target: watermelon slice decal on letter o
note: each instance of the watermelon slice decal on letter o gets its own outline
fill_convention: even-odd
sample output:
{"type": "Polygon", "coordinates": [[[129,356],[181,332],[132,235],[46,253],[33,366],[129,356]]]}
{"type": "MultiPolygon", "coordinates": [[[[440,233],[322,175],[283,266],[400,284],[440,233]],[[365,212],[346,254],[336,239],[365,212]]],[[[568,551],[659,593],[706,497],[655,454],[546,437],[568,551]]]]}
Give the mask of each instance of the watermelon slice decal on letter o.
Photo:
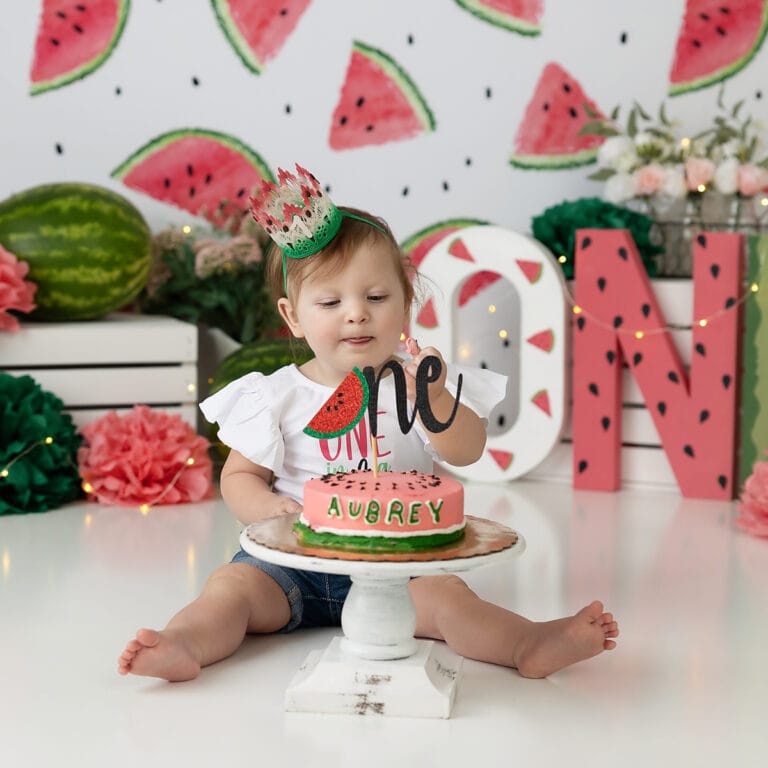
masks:
{"type": "Polygon", "coordinates": [[[212,223],[220,226],[230,222],[233,217],[246,214],[249,209],[249,197],[262,180],[274,181],[274,176],[258,153],[234,137],[218,132],[194,128],[168,132],[149,141],[112,172],[112,177],[119,179],[129,188],[143,192],[157,200],[174,205],[194,215],[203,216],[212,223]]]}
{"type": "Polygon", "coordinates": [[[434,116],[418,88],[397,62],[384,52],[357,41],[353,45],[353,49],[338,103],[334,112],[329,139],[331,148],[338,150],[381,144],[407,139],[421,133],[434,131],[436,126],[434,116]]]}
{"type": "Polygon", "coordinates": [[[34,95],[66,85],[86,76],[101,66],[113,51],[123,31],[130,5],[129,0],[90,0],[86,2],[73,2],[69,0],[43,0],[30,77],[31,82],[30,93],[34,95]]]}

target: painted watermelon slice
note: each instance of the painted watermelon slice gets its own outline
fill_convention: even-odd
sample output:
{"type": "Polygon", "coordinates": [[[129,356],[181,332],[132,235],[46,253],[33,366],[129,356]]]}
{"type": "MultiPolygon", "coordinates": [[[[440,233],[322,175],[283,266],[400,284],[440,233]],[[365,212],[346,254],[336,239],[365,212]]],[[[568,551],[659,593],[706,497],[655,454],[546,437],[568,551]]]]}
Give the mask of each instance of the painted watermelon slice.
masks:
{"type": "Polygon", "coordinates": [[[370,145],[377,145],[407,139],[421,133],[434,131],[436,126],[434,116],[416,85],[398,63],[387,54],[360,42],[355,41],[339,100],[333,115],[328,144],[334,149],[341,150],[370,145]]]}
{"type": "Polygon", "coordinates": [[[523,273],[528,281],[532,284],[536,283],[541,278],[543,271],[543,263],[529,260],[516,259],[516,263],[523,273]]]}
{"type": "Polygon", "coordinates": [[[540,35],[541,30],[540,21],[543,10],[543,0],[455,0],[458,4],[476,16],[496,26],[525,35],[532,36],[540,35]]]}
{"type": "Polygon", "coordinates": [[[676,47],[675,55],[670,74],[670,95],[677,95],[689,91],[703,88],[732,76],[746,66],[759,49],[768,29],[768,4],[763,0],[688,0],[676,47]]]}
{"type": "Polygon", "coordinates": [[[130,5],[129,0],[90,0],[86,2],[73,2],[69,0],[43,0],[30,76],[31,84],[30,93],[34,95],[63,86],[86,76],[101,66],[113,51],[123,31],[130,5]]]}
{"type": "Polygon", "coordinates": [[[580,129],[590,121],[606,117],[586,94],[579,83],[559,64],[551,61],[543,70],[516,134],[513,152],[508,161],[514,166],[525,169],[555,169],[579,166],[595,162],[598,148],[604,141],[605,137],[590,135],[579,135],[580,129]],[[589,117],[584,108],[585,103],[597,117],[589,117]]]}
{"type": "Polygon", "coordinates": [[[363,373],[358,368],[354,368],[318,411],[303,430],[305,434],[321,439],[327,439],[340,436],[350,431],[362,418],[367,409],[369,397],[369,390],[367,381],[363,373]]]}
{"type": "Polygon", "coordinates": [[[257,74],[261,73],[266,63],[277,55],[296,26],[311,0],[230,0],[211,0],[218,21],[227,38],[246,67],[257,74]]]}
{"type": "Polygon", "coordinates": [[[274,181],[273,175],[264,161],[255,151],[234,137],[213,131],[192,128],[172,131],[153,139],[136,151],[111,174],[130,188],[146,193],[154,199],[174,205],[195,215],[203,216],[218,227],[248,213],[249,196],[264,180],[274,181]]]}
{"type": "Polygon", "coordinates": [[[458,218],[438,222],[418,231],[401,243],[400,249],[410,260],[413,266],[417,268],[425,256],[433,246],[447,236],[467,227],[474,226],[486,225],[490,222],[468,218],[458,218]]]}
{"type": "Polygon", "coordinates": [[[555,341],[553,329],[545,329],[547,330],[540,331],[532,335],[526,339],[526,342],[548,353],[553,350],[555,341]]]}

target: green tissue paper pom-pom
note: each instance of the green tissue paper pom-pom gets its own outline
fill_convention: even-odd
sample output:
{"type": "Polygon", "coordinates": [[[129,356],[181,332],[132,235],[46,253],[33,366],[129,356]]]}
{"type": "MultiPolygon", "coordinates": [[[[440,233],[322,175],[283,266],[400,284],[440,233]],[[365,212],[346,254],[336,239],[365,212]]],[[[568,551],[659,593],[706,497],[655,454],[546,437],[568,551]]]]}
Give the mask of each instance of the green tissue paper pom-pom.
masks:
{"type": "Polygon", "coordinates": [[[63,404],[59,397],[43,390],[31,376],[16,377],[0,371],[0,515],[48,511],[82,496],[77,463],[77,451],[82,440],[70,416],[62,412],[63,404]],[[46,438],[52,438],[52,442],[46,442],[46,438]]]}

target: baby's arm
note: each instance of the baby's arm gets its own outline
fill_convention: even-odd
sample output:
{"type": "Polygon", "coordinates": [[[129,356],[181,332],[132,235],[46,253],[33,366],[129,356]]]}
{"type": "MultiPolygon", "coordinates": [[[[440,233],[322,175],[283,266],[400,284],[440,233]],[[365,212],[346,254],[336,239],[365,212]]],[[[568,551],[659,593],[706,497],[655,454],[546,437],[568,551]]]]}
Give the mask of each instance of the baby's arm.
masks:
{"type": "MultiPolygon", "coordinates": [[[[487,436],[484,421],[473,411],[460,402],[456,411],[455,419],[447,429],[439,433],[430,432],[420,419],[420,422],[428,432],[431,443],[443,461],[455,466],[465,466],[479,460],[485,445],[487,436]]],[[[445,387],[447,367],[445,362],[437,349],[430,347],[420,350],[417,344],[412,351],[417,353],[413,359],[404,366],[410,400],[415,400],[415,376],[420,362],[428,355],[436,356],[442,364],[442,372],[439,380],[429,385],[429,400],[432,411],[437,420],[444,423],[448,421],[455,405],[455,398],[445,387]]]]}
{"type": "Polygon", "coordinates": [[[300,511],[300,505],[290,497],[278,495],[272,491],[270,483],[272,474],[271,470],[251,462],[236,450],[231,450],[222,470],[220,483],[222,495],[230,510],[240,522],[246,525],[261,520],[283,514],[300,511]]]}

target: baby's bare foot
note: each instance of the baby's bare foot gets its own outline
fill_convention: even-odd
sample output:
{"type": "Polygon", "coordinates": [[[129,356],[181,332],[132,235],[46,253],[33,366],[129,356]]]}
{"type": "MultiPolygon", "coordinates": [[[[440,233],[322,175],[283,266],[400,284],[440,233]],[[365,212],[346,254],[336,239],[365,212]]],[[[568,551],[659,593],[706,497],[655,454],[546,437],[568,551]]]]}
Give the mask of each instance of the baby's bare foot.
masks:
{"type": "Polygon", "coordinates": [[[605,650],[613,650],[617,643],[611,638],[616,638],[619,633],[617,624],[610,613],[604,613],[602,602],[594,601],[573,616],[552,621],[533,624],[530,636],[522,642],[520,651],[517,655],[517,670],[525,677],[538,678],[545,677],[567,666],[592,657],[605,650]]]}
{"type": "Polygon", "coordinates": [[[196,678],[200,671],[200,665],[188,647],[179,640],[164,633],[148,629],[139,629],[135,639],[129,641],[118,661],[118,672],[122,675],[133,674],[156,677],[172,681],[183,681],[196,678]]]}

